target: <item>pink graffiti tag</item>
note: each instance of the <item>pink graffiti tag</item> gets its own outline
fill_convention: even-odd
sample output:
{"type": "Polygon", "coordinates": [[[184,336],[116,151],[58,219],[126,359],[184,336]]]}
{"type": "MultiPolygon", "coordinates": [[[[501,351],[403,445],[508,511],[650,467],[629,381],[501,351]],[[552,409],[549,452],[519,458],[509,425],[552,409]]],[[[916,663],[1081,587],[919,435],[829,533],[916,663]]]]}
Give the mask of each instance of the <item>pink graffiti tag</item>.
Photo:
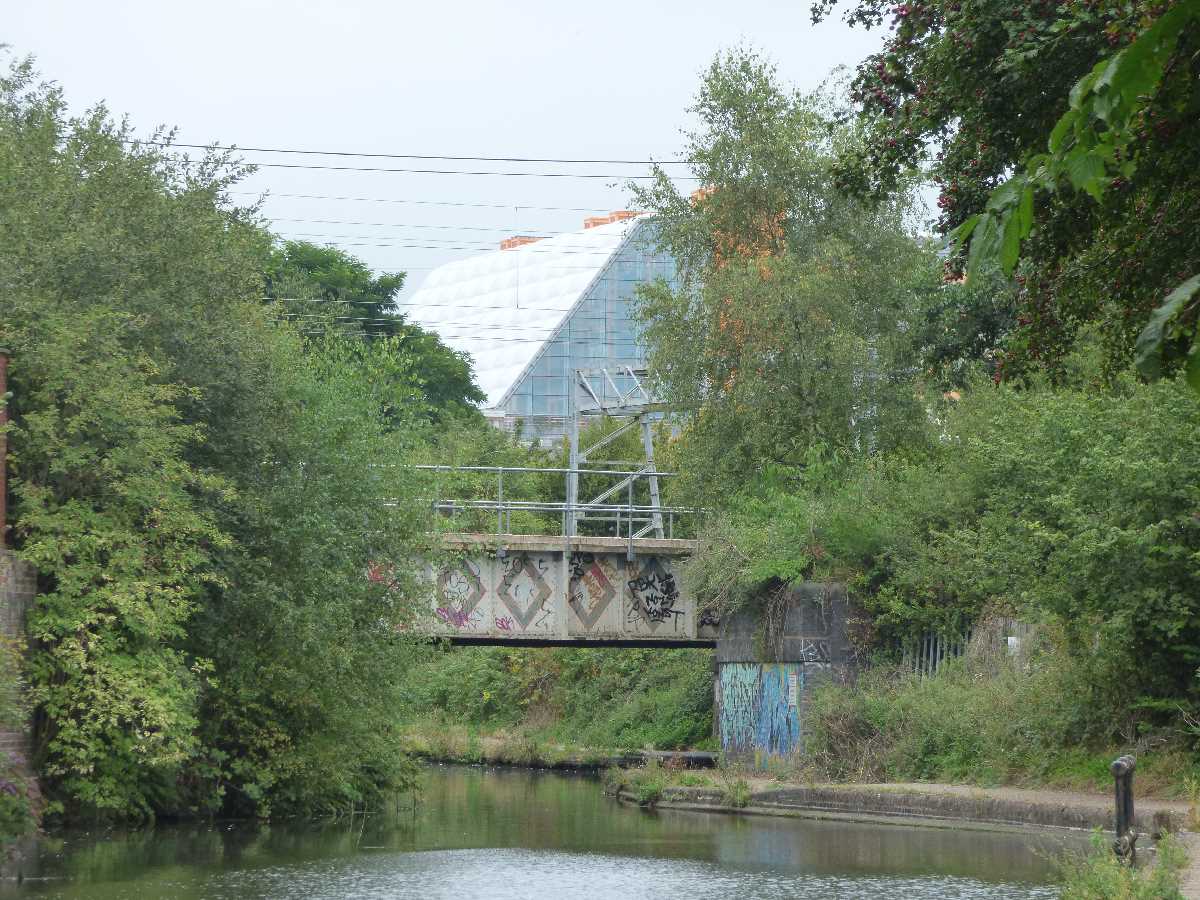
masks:
{"type": "Polygon", "coordinates": [[[501,630],[508,632],[514,630],[514,622],[512,618],[506,616],[504,617],[497,617],[495,620],[496,627],[501,630]]]}
{"type": "Polygon", "coordinates": [[[467,626],[470,622],[470,614],[462,610],[446,607],[439,607],[435,610],[435,614],[444,622],[456,628],[462,628],[467,626]]]}

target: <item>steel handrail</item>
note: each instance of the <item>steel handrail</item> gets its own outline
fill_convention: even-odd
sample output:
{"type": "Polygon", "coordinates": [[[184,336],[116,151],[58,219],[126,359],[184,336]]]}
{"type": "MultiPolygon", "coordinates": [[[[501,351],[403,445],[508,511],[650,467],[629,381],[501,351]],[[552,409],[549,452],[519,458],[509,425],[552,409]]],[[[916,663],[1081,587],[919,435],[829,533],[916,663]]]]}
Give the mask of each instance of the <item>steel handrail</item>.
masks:
{"type": "Polygon", "coordinates": [[[651,477],[675,477],[680,473],[642,470],[622,470],[545,467],[474,466],[464,466],[429,464],[415,464],[407,467],[413,469],[433,471],[453,471],[503,473],[515,472],[592,475],[626,476],[633,475],[651,477]]]}

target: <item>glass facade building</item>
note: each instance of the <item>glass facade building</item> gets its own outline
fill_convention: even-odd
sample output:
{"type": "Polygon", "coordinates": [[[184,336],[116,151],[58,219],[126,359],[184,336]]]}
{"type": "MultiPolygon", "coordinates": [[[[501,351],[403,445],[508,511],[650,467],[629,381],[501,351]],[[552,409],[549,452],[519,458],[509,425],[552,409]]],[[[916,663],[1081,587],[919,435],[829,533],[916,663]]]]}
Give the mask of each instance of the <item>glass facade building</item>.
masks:
{"type": "MultiPolygon", "coordinates": [[[[616,212],[584,230],[519,245],[479,257],[451,263],[432,272],[411,300],[411,320],[438,333],[446,343],[471,355],[481,389],[488,395],[486,413],[500,427],[520,428],[527,437],[555,441],[566,432],[572,372],[577,369],[643,367],[646,360],[632,311],[637,285],[660,278],[674,280],[674,262],[654,247],[653,223],[648,217],[616,212]]],[[[619,391],[631,388],[628,376],[613,376],[619,391]]]]}

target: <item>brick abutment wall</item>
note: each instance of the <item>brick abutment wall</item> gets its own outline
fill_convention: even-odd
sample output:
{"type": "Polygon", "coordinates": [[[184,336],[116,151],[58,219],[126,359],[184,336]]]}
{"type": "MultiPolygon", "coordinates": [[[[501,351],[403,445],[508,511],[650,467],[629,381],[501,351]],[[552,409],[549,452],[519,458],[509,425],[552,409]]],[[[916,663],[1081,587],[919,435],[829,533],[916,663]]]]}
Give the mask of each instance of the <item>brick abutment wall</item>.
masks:
{"type": "MultiPolygon", "coordinates": [[[[0,633],[8,646],[22,647],[26,638],[26,616],[32,604],[36,591],[36,572],[30,565],[21,560],[10,550],[0,547],[0,633]]],[[[11,759],[28,760],[32,748],[30,731],[26,723],[15,727],[0,725],[0,749],[11,759]]],[[[29,774],[27,763],[23,763],[21,767],[29,774]]]]}

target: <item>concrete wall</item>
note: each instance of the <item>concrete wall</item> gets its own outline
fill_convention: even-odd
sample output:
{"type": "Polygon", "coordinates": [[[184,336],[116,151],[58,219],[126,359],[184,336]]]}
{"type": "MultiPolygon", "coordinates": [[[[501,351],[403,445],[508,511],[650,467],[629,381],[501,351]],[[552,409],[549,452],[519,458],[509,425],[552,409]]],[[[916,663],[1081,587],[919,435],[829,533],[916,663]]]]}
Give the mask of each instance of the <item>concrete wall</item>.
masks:
{"type": "Polygon", "coordinates": [[[628,542],[614,538],[518,536],[465,535],[447,535],[444,542],[456,555],[449,564],[427,568],[427,576],[436,586],[430,631],[460,639],[532,641],[715,642],[718,633],[715,622],[700,622],[694,599],[684,594],[676,572],[679,562],[695,549],[691,541],[639,538],[634,559],[628,559],[628,542]]]}
{"type": "MultiPolygon", "coordinates": [[[[11,551],[0,547],[0,632],[7,641],[25,641],[25,619],[36,592],[36,574],[33,568],[17,558],[11,551]]],[[[0,726],[0,749],[10,758],[27,759],[31,750],[31,736],[28,727],[10,728],[0,726]]]]}
{"type": "Polygon", "coordinates": [[[825,681],[852,677],[853,657],[846,630],[848,606],[844,587],[836,584],[808,583],[793,589],[786,601],[782,626],[773,639],[764,636],[758,611],[744,609],[723,625],[716,647],[714,697],[716,726],[723,751],[730,757],[764,767],[771,757],[787,757],[803,751],[805,709],[813,688],[825,681]]]}

